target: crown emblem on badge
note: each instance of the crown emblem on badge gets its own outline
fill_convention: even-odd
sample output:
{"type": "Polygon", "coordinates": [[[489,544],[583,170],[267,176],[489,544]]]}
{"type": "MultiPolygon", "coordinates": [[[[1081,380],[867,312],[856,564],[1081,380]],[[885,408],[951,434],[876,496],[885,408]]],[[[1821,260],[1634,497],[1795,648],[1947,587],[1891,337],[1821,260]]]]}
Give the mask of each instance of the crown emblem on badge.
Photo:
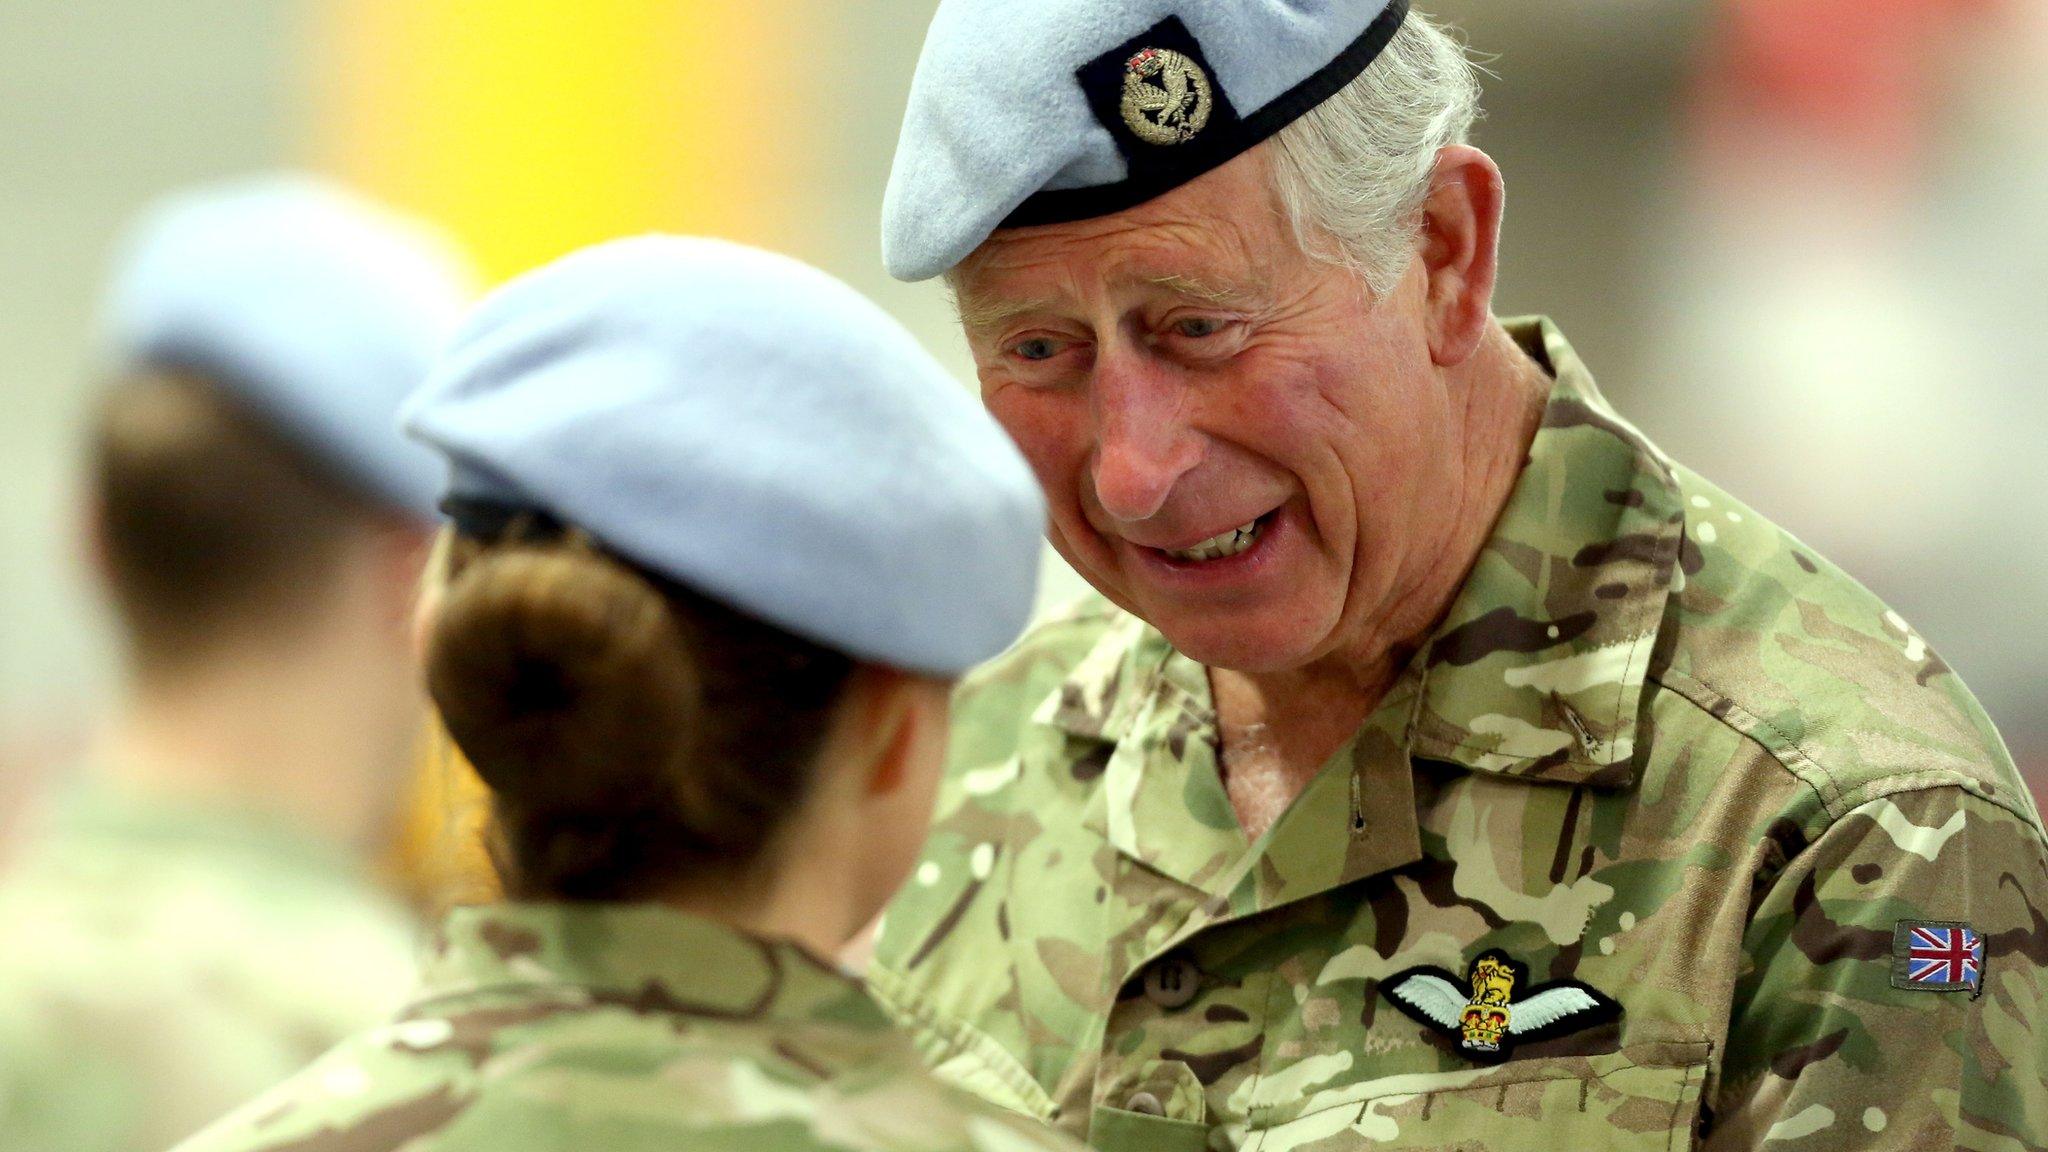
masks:
{"type": "Polygon", "coordinates": [[[1458,1052],[1476,1061],[1491,1063],[1508,1059],[1514,1044],[1565,1035],[1619,1018],[1623,1009],[1613,999],[1578,981],[1564,980],[1530,987],[1527,968],[1498,949],[1484,952],[1473,961],[1464,980],[1440,968],[1424,966],[1407,969],[1384,980],[1381,988],[1398,1009],[1425,1025],[1456,1038],[1458,1052]]]}
{"type": "Polygon", "coordinates": [[[1133,55],[1125,64],[1121,111],[1125,123],[1136,136],[1147,143],[1164,146],[1182,143],[1196,136],[1207,125],[1214,105],[1210,80],[1200,65],[1188,56],[1170,49],[1146,48],[1133,55]]]}

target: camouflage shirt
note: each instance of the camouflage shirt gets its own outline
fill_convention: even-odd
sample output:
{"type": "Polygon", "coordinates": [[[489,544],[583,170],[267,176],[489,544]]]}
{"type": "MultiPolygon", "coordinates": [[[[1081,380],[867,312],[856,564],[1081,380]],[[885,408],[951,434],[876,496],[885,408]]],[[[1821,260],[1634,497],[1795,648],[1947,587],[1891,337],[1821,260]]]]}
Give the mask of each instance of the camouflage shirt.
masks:
{"type": "Polygon", "coordinates": [[[1065,1137],[936,1082],[860,984],[790,945],[765,942],[655,905],[511,905],[458,909],[445,923],[427,968],[421,997],[393,1023],[358,1036],[180,1148],[179,1152],[444,1152],[757,1150],[761,1152],[1058,1152],[1071,1146],[1065,1137]]]}
{"type": "Polygon", "coordinates": [[[414,921],[344,854],[264,816],[207,806],[166,804],[90,791],[66,799],[35,832],[0,891],[0,1148],[38,1152],[157,1152],[298,1069],[353,1031],[390,1016],[411,988],[416,970],[414,921]]]}
{"type": "Polygon", "coordinates": [[[1378,709],[1263,838],[1247,843],[1218,775],[1216,718],[1207,674],[1142,622],[1095,599],[1049,621],[965,684],[956,704],[953,762],[925,862],[885,917],[871,981],[946,1077],[1111,1149],[1580,1148],[2001,1148],[2048,1148],[2048,862],[2039,818],[1989,722],[1960,682],[1906,622],[1792,537],[1663,455],[1613,413],[1562,336],[1545,321],[1509,326],[1556,379],[1541,428],[1503,516],[1446,618],[1378,709]]]}

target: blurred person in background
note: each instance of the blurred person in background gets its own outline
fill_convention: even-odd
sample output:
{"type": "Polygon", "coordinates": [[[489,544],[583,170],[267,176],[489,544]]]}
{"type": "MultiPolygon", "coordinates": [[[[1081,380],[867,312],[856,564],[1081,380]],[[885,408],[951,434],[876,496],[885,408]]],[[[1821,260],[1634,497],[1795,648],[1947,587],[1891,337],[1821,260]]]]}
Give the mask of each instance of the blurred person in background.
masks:
{"type": "Polygon", "coordinates": [[[366,875],[366,859],[387,838],[425,713],[407,629],[416,583],[431,537],[437,476],[431,455],[401,439],[394,418],[469,294],[466,265],[432,231],[310,177],[278,174],[174,194],[140,218],[117,266],[106,304],[111,377],[91,436],[89,549],[121,628],[129,684],[71,788],[47,802],[0,891],[0,1147],[55,1152],[160,1149],[301,1066],[345,1034],[393,1009],[411,985],[416,926],[366,875]]]}
{"type": "MultiPolygon", "coordinates": [[[[956,746],[924,864],[884,919],[870,981],[950,1078],[1108,1148],[1759,1148],[2039,1147],[2048,1141],[2048,851],[2039,817],[1986,715],[1913,626],[1812,550],[1664,452],[1618,415],[1555,323],[1492,314],[1506,182],[1494,160],[1467,144],[1479,86],[1459,43],[1404,3],[1036,4],[943,0],[920,59],[884,210],[883,257],[899,278],[948,278],[989,408],[1022,445],[1049,494],[1052,545],[1100,592],[1041,624],[958,694],[956,746]]],[[[1781,418],[1766,402],[1716,427],[1734,439],[1781,418]]]]}
{"type": "Polygon", "coordinates": [[[843,284],[797,261],[724,242],[655,236],[597,245],[515,280],[482,303],[409,413],[407,426],[450,458],[452,529],[430,575],[419,618],[429,688],[445,727],[489,788],[497,866],[511,901],[455,910],[440,929],[419,996],[394,1024],[368,1031],[183,1147],[185,1152],[330,1147],[365,1152],[534,1149],[1011,1152],[1072,1147],[1064,1139],[929,1078],[884,1012],[828,960],[904,879],[927,827],[946,740],[948,690],[959,673],[1012,641],[1030,614],[1044,507],[1028,468],[997,427],[899,324],[843,284]]]}

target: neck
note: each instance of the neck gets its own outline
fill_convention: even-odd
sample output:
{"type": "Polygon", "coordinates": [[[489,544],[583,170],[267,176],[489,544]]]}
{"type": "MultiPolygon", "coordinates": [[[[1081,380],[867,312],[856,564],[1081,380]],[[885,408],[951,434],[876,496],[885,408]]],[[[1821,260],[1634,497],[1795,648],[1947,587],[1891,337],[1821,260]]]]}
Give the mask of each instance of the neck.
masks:
{"type": "Polygon", "coordinates": [[[834,886],[792,868],[764,887],[744,885],[712,891],[698,890],[666,900],[670,906],[762,938],[786,940],[797,945],[821,961],[835,964],[837,955],[860,926],[846,921],[847,897],[834,886]]]}
{"type": "Polygon", "coordinates": [[[1545,372],[1497,322],[1478,352],[1456,371],[1465,456],[1446,484],[1444,540],[1375,624],[1357,639],[1307,666],[1267,673],[1211,671],[1229,760],[1234,739],[1294,769],[1288,790],[1295,793],[1380,704],[1415,652],[1444,618],[1486,542],[1517,481],[1540,422],[1551,381],[1545,372]]]}
{"type": "Polygon", "coordinates": [[[386,835],[405,760],[404,741],[349,692],[348,678],[324,674],[317,655],[302,649],[293,652],[243,653],[165,674],[139,677],[126,701],[100,735],[92,762],[113,787],[142,797],[236,808],[279,819],[317,839],[362,852],[386,835]]]}

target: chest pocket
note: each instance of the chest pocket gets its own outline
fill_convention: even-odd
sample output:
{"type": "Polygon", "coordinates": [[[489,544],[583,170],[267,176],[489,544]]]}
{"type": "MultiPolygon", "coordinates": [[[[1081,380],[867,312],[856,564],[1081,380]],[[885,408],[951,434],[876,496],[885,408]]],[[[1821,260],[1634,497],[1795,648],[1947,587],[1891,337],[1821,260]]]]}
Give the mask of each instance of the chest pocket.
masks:
{"type": "Polygon", "coordinates": [[[1367,1081],[1315,1094],[1282,1116],[1251,1117],[1244,1152],[1345,1152],[1352,1149],[1469,1149],[1501,1152],[1595,1147],[1612,1152],[1664,1152],[1691,1147],[1710,1044],[1644,1044],[1604,1056],[1517,1061],[1495,1068],[1397,1076],[1367,1081]]]}

